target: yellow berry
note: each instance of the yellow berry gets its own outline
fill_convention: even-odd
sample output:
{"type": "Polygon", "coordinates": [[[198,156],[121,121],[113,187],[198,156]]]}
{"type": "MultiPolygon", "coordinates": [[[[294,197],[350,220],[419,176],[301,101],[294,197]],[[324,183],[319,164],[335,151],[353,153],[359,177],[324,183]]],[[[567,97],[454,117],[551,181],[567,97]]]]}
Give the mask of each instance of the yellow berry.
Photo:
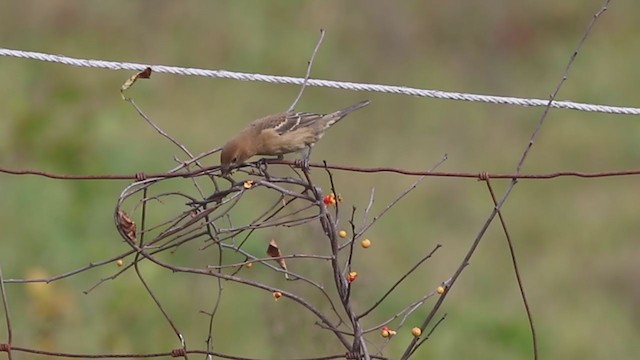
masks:
{"type": "Polygon", "coordinates": [[[342,238],[346,238],[347,236],[347,232],[344,230],[340,230],[338,233],[338,235],[342,238]]]}
{"type": "Polygon", "coordinates": [[[355,281],[358,275],[358,273],[354,271],[355,272],[350,272],[347,277],[347,279],[350,283],[351,282],[355,281]]]}
{"type": "Polygon", "coordinates": [[[124,261],[121,259],[119,259],[116,261],[116,265],[120,267],[124,265],[124,261]]]}
{"type": "Polygon", "coordinates": [[[420,328],[418,327],[414,327],[411,331],[411,332],[414,337],[418,337],[420,336],[422,332],[420,328]]]}
{"type": "Polygon", "coordinates": [[[249,189],[253,186],[254,182],[253,180],[249,180],[245,181],[243,185],[245,189],[249,189]]]}
{"type": "Polygon", "coordinates": [[[251,262],[247,263],[245,265],[246,268],[251,268],[253,265],[253,263],[251,262]]]}
{"type": "Polygon", "coordinates": [[[443,286],[439,286],[438,288],[437,286],[436,292],[441,295],[442,294],[445,292],[445,288],[443,286]]]}
{"type": "Polygon", "coordinates": [[[385,329],[384,328],[381,332],[381,336],[385,338],[389,337],[390,335],[389,331],[385,329]]]}
{"type": "Polygon", "coordinates": [[[282,297],[282,293],[279,291],[275,291],[274,293],[273,291],[273,296],[276,301],[282,297]]]}
{"type": "Polygon", "coordinates": [[[371,245],[371,241],[368,239],[363,239],[361,242],[361,244],[362,248],[366,248],[365,249],[370,247],[371,245]]]}

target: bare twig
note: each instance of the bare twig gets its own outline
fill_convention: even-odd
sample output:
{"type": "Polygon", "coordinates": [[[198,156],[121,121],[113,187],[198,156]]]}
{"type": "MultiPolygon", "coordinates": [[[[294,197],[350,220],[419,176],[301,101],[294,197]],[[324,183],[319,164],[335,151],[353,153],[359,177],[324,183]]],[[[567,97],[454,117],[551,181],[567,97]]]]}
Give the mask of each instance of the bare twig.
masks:
{"type": "Polygon", "coordinates": [[[194,158],[193,154],[183,145],[162,129],[157,125],[138,107],[134,100],[130,98],[126,98],[125,101],[129,102],[134,108],[139,115],[154,129],[161,135],[166,138],[188,155],[192,159],[194,158]]]}
{"type": "MultiPolygon", "coordinates": [[[[421,177],[389,203],[385,208],[368,223],[362,226],[353,236],[353,241],[357,240],[363,234],[380,219],[392,208],[403,198],[416,188],[427,176],[421,176],[421,177]]],[[[446,153],[442,159],[433,166],[430,171],[434,170],[448,159],[446,153]]]]}
{"type": "MultiPolygon", "coordinates": [[[[454,284],[464,269],[469,263],[469,261],[487,230],[500,209],[506,201],[517,182],[517,179],[513,178],[500,201],[496,204],[471,245],[465,256],[452,277],[450,282],[443,293],[425,319],[420,328],[424,332],[426,328],[433,318],[445,299],[450,289],[454,284]]],[[[533,132],[530,139],[529,144],[525,150],[516,169],[516,173],[518,174],[525,160],[542,125],[557,94],[567,78],[569,72],[578,53],[591,31],[595,22],[604,11],[606,10],[610,0],[605,0],[603,6],[595,15],[587,28],[576,49],[572,55],[555,90],[540,119],[536,128],[533,132]]],[[[414,351],[418,340],[413,338],[400,359],[404,360],[408,359],[414,351]]],[[[488,178],[486,173],[480,173],[480,179],[483,180],[488,178]]]]}
{"type": "MultiPolygon", "coordinates": [[[[11,324],[11,319],[8,302],[4,285],[5,282],[1,266],[0,267],[0,295],[2,299],[3,307],[5,318],[5,322],[7,330],[7,343],[9,347],[11,347],[13,338],[13,332],[11,324]]],[[[12,358],[11,349],[9,348],[7,352],[9,360],[13,359],[12,358]]]]}
{"type": "MultiPolygon", "coordinates": [[[[522,298],[530,328],[532,339],[532,343],[534,358],[534,360],[538,360],[538,349],[536,333],[532,314],[526,295],[522,279],[520,273],[515,252],[514,245],[506,225],[502,212],[498,209],[498,215],[509,249],[514,271],[519,289],[522,298]]],[[[491,185],[490,179],[487,176],[486,183],[489,192],[495,207],[497,206],[497,202],[495,194],[491,185]]]]}
{"type": "MultiPolygon", "coordinates": [[[[135,256],[134,262],[133,262],[135,271],[138,278],[165,318],[181,342],[183,349],[187,350],[186,349],[185,341],[181,333],[177,328],[173,321],[160,302],[142,275],[139,268],[139,261],[141,254],[139,250],[135,256]]],[[[147,202],[143,202],[141,221],[142,226],[140,236],[140,247],[142,247],[144,243],[144,236],[145,232],[144,229],[146,222],[146,216],[147,202]]],[[[148,189],[146,187],[143,192],[144,193],[143,197],[146,198],[148,189]]],[[[186,359],[189,357],[185,354],[183,357],[186,359]]],[[[129,242],[132,244],[134,242],[129,242]]]]}
{"type": "Polygon", "coordinates": [[[432,255],[442,246],[438,243],[435,248],[429,253],[421,259],[410,269],[394,283],[388,291],[368,309],[358,316],[358,318],[362,318],[366,316],[378,306],[394,291],[397,286],[401,283],[412,273],[423,263],[427,260],[432,257],[432,255]]]}
{"type": "Polygon", "coordinates": [[[324,38],[325,33],[324,29],[320,29],[320,37],[314,49],[310,59],[308,62],[307,67],[305,78],[298,94],[294,101],[289,108],[288,111],[289,112],[293,111],[297,105],[306,87],[308,81],[310,77],[310,74],[314,59],[324,38]]]}

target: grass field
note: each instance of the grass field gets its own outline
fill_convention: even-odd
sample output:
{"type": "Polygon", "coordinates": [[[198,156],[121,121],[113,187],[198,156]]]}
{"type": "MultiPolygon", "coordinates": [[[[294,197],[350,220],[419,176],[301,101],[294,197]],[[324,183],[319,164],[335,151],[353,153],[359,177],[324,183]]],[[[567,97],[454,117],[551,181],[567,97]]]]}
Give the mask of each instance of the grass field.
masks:
{"type": "MultiPolygon", "coordinates": [[[[451,91],[545,99],[552,93],[575,47],[602,1],[384,1],[97,1],[27,0],[3,3],[0,12],[0,47],[88,58],[302,77],[321,28],[327,31],[311,74],[314,78],[407,86],[451,91]]],[[[640,352],[640,231],[637,177],[592,179],[521,180],[503,208],[530,301],[542,359],[637,359],[640,352]]],[[[119,89],[131,72],[80,68],[4,57],[0,59],[0,167],[41,170],[64,174],[122,174],[162,172],[174,167],[178,149],[151,129],[120,96],[119,89]]],[[[373,102],[331,129],[315,149],[311,160],[365,167],[386,166],[425,171],[447,154],[440,171],[512,173],[544,109],[450,101],[309,87],[297,108],[304,111],[329,112],[367,98],[373,102]]],[[[85,296],[82,292],[118,270],[116,264],[99,267],[51,284],[6,284],[15,346],[84,353],[159,353],[180,347],[175,335],[132,271],[103,284],[85,296]]],[[[373,326],[452,275],[493,207],[484,183],[476,179],[428,178],[366,234],[375,245],[355,258],[359,276],[353,304],[364,309],[382,294],[415,262],[439,243],[444,247],[370,319],[373,326]]],[[[0,263],[5,278],[33,278],[57,275],[126,250],[113,224],[113,205],[127,181],[57,181],[40,177],[0,174],[0,263]]],[[[448,316],[414,358],[463,359],[531,359],[531,337],[501,227],[495,221],[439,313],[448,316]]],[[[155,122],[196,154],[221,145],[250,120],[287,109],[299,90],[296,86],[156,74],[128,92],[155,122]]],[[[315,319],[286,300],[274,302],[270,294],[228,282],[214,328],[215,350],[240,356],[275,359],[312,357],[344,351],[334,339],[314,325],[315,319]]],[[[552,109],[524,167],[525,174],[570,171],[592,172],[638,168],[640,128],[636,117],[552,109]]],[[[560,93],[559,100],[637,107],[640,88],[637,67],[640,56],[639,2],[614,2],[597,22],[560,93]]],[[[173,273],[143,262],[141,269],[191,348],[205,348],[209,319],[199,311],[211,311],[217,288],[215,279],[173,273]]],[[[376,189],[375,213],[416,180],[402,175],[334,173],[346,209],[366,207],[372,186],[376,189]]],[[[286,229],[254,238],[248,248],[260,254],[270,236],[290,251],[312,252],[322,233],[313,227],[300,235],[286,229]]],[[[404,329],[388,343],[384,355],[397,360],[411,338],[409,329],[423,320],[433,302],[410,316],[404,329]]],[[[175,261],[201,266],[211,263],[211,252],[191,250],[176,254],[175,261]]],[[[283,278],[255,269],[255,279],[286,287],[283,278]]],[[[325,189],[329,186],[321,170],[314,170],[325,189]]],[[[500,195],[508,182],[493,180],[500,195]]],[[[371,335],[372,348],[384,342],[375,334],[371,335]]],[[[6,342],[7,330],[0,325],[0,342],[6,342]]],[[[216,165],[216,154],[204,162],[216,165]]],[[[15,352],[14,359],[31,358],[15,352]]]]}

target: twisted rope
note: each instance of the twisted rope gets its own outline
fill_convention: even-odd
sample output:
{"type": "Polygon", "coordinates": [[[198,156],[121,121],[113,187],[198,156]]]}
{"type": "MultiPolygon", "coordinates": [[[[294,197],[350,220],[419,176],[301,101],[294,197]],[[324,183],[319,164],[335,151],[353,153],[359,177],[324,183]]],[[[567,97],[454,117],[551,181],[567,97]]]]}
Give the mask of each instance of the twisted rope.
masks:
{"type": "MultiPolygon", "coordinates": [[[[59,55],[55,55],[37,52],[15,50],[0,48],[0,56],[4,56],[37,60],[81,67],[99,68],[113,70],[122,70],[141,71],[150,66],[154,72],[182,75],[232,79],[246,81],[257,81],[270,83],[302,85],[304,78],[248,73],[169,66],[75,58],[59,55]]],[[[483,95],[414,88],[408,87],[315,79],[308,79],[307,86],[327,87],[347,90],[398,94],[441,99],[534,107],[546,107],[550,100],[483,95]]],[[[611,106],[563,101],[552,101],[551,108],[567,109],[591,112],[631,115],[640,115],[640,108],[611,106]]]]}

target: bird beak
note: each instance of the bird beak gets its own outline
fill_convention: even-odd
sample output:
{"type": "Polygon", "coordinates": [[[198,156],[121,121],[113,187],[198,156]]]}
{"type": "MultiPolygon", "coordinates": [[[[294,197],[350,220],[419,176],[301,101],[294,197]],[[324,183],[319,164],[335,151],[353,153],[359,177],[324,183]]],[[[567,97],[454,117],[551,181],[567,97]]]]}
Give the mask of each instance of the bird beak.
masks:
{"type": "Polygon", "coordinates": [[[230,167],[227,165],[221,165],[221,172],[222,176],[228,176],[230,173],[230,167]]]}

